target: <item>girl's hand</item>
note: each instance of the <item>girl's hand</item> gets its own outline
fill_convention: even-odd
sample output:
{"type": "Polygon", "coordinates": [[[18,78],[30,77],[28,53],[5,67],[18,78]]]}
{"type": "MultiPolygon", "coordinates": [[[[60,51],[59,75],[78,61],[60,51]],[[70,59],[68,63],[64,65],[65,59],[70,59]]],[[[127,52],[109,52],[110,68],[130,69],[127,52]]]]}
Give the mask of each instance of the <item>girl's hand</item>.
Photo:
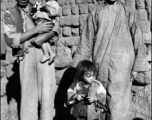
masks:
{"type": "Polygon", "coordinates": [[[84,95],[82,94],[77,94],[76,98],[79,102],[80,101],[84,99],[84,95]]]}
{"type": "Polygon", "coordinates": [[[93,97],[87,97],[89,103],[93,103],[93,102],[97,101],[97,98],[93,97]]]}

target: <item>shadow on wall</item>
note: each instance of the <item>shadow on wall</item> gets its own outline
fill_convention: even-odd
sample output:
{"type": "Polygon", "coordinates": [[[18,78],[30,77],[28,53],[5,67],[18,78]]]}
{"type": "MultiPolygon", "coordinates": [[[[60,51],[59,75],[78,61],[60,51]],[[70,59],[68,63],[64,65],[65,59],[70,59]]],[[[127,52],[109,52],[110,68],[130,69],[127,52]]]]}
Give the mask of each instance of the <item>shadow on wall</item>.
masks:
{"type": "Polygon", "coordinates": [[[66,97],[67,99],[67,91],[70,86],[72,83],[73,82],[76,71],[76,69],[72,67],[71,67],[67,69],[64,73],[59,84],[55,99],[55,104],[56,114],[54,119],[52,120],[75,120],[74,118],[70,118],[73,116],[70,116],[69,112],[70,112],[68,108],[64,106],[66,105],[65,104],[67,100],[66,97]]]}
{"type": "Polygon", "coordinates": [[[143,120],[145,119],[139,118],[135,118],[132,120],[143,120]]]}

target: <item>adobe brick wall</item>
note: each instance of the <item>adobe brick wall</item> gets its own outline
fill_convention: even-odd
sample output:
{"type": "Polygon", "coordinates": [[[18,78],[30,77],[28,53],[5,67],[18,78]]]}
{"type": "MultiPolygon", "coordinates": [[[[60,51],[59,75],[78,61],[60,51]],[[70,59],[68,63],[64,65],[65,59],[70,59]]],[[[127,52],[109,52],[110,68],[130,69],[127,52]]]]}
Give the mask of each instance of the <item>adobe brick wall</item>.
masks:
{"type": "MultiPolygon", "coordinates": [[[[96,5],[101,0],[57,0],[60,6],[59,21],[60,26],[61,28],[61,32],[59,40],[57,44],[57,53],[58,53],[56,62],[58,67],[68,67],[72,61],[72,55],[73,55],[75,51],[80,38],[81,31],[86,19],[88,14],[96,5]]],[[[133,113],[132,111],[133,118],[140,118],[144,120],[151,120],[151,67],[150,70],[144,74],[140,73],[138,77],[137,82],[133,83],[133,113]]],[[[138,18],[138,25],[139,25],[142,32],[143,39],[145,40],[145,44],[147,44],[147,58],[148,56],[150,63],[151,61],[151,0],[122,0],[129,9],[131,11],[135,11],[139,14],[137,14],[138,18]]],[[[1,19],[5,10],[10,8],[14,6],[15,4],[15,0],[1,0],[1,19]]],[[[1,25],[1,54],[6,52],[5,51],[5,44],[3,34],[3,26],[1,25]]],[[[57,72],[57,77],[59,81],[62,75],[62,74],[65,69],[63,69],[57,72]]],[[[36,0],[30,0],[31,2],[35,2],[36,0]]],[[[2,24],[2,19],[1,20],[1,24],[2,24]]]]}

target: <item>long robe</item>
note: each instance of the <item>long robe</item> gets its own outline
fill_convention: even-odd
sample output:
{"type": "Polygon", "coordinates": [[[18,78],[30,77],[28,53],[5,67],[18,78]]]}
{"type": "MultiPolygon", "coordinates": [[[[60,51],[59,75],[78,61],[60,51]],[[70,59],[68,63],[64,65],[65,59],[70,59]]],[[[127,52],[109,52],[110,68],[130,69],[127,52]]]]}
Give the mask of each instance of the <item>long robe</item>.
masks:
{"type": "MultiPolygon", "coordinates": [[[[143,67],[145,59],[140,56],[140,60],[136,58],[139,62],[134,67],[135,60],[135,55],[134,48],[129,26],[133,24],[128,24],[128,20],[126,14],[125,8],[122,3],[116,2],[114,5],[110,5],[103,3],[96,8],[90,13],[82,31],[80,42],[74,57],[74,61],[73,66],[76,66],[78,62],[84,59],[91,59],[97,63],[99,68],[99,73],[98,71],[97,79],[102,82],[105,86],[107,91],[107,100],[110,112],[107,116],[107,120],[131,120],[131,87],[132,83],[130,79],[131,70],[137,66],[138,66],[138,70],[143,67]]],[[[134,21],[134,16],[131,20],[134,21]]]]}

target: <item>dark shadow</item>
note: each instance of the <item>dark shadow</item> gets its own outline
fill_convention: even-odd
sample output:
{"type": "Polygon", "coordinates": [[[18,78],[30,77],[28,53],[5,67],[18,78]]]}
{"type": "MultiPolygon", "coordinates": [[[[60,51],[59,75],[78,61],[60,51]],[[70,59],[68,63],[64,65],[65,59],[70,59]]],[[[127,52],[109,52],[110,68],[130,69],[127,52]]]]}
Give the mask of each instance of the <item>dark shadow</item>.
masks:
{"type": "Polygon", "coordinates": [[[8,79],[8,82],[6,86],[7,97],[8,105],[10,103],[13,98],[16,102],[17,104],[18,118],[20,114],[19,111],[20,113],[20,107],[21,93],[20,79],[19,72],[19,64],[15,61],[14,65],[13,66],[12,71],[15,73],[13,75],[6,79],[8,79]]]}
{"type": "Polygon", "coordinates": [[[69,109],[64,106],[65,103],[67,99],[67,90],[70,86],[72,83],[73,82],[76,70],[76,69],[71,67],[67,69],[64,73],[62,77],[59,85],[58,88],[55,99],[55,104],[56,114],[54,120],[74,120],[74,119],[70,117],[73,117],[69,115],[69,109]]]}
{"type": "Polygon", "coordinates": [[[145,119],[139,118],[135,118],[132,120],[143,120],[145,119]]]}

